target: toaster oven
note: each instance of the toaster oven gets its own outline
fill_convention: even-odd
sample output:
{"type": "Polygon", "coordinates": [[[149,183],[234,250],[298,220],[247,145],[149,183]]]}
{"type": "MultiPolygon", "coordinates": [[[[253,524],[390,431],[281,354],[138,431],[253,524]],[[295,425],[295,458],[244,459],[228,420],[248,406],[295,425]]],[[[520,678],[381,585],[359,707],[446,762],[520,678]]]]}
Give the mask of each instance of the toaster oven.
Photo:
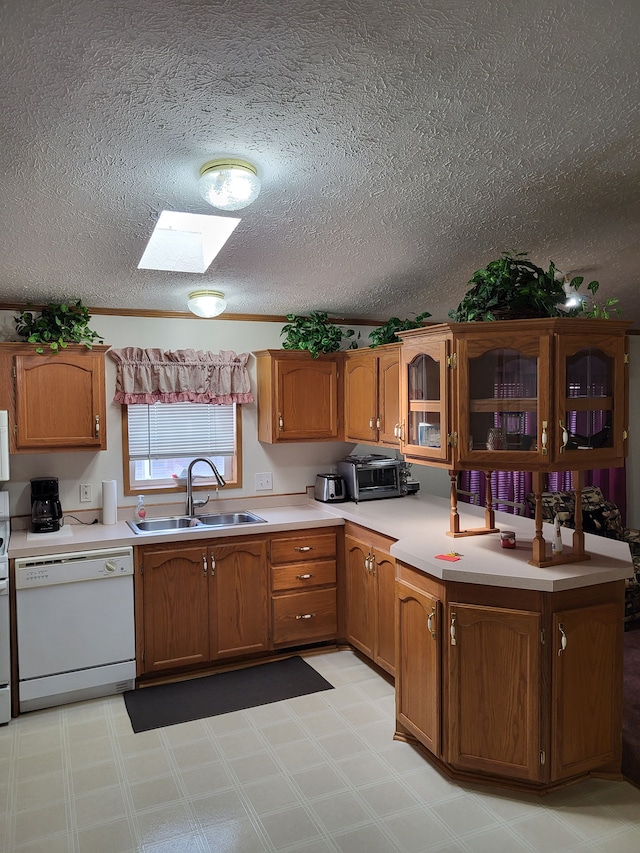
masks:
{"type": "Polygon", "coordinates": [[[405,465],[403,461],[383,456],[379,454],[369,455],[352,455],[338,462],[338,472],[344,481],[347,497],[356,502],[368,500],[403,496],[407,494],[407,475],[405,465]]]}

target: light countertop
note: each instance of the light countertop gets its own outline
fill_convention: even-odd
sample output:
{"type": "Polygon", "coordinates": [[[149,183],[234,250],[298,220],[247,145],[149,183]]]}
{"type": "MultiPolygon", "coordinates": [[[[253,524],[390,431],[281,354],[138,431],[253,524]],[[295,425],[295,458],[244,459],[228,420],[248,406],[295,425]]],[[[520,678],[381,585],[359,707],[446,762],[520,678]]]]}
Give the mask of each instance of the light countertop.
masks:
{"type": "MultiPolygon", "coordinates": [[[[427,495],[411,495],[405,497],[361,502],[325,503],[304,499],[282,497],[283,505],[251,506],[245,500],[242,508],[249,508],[263,518],[265,522],[225,528],[199,528],[167,533],[135,534],[124,520],[113,525],[91,524],[66,524],[58,533],[36,534],[23,530],[12,531],[9,547],[9,558],[37,556],[128,545],[132,546],[264,534],[289,530],[343,525],[344,521],[350,521],[397,540],[391,548],[392,556],[437,578],[445,580],[551,592],[625,579],[632,576],[633,570],[628,544],[586,533],[586,549],[592,558],[584,562],[541,568],[529,565],[534,527],[533,520],[496,512],[496,527],[516,531],[517,546],[515,550],[501,549],[499,533],[455,538],[446,535],[449,525],[449,500],[427,495]],[[462,555],[456,563],[439,560],[436,556],[456,551],[462,555]]],[[[461,527],[481,527],[484,522],[484,509],[466,504],[458,504],[461,527]]],[[[562,528],[563,544],[569,548],[573,531],[562,528]]],[[[552,527],[545,523],[544,534],[550,547],[552,527]]]]}

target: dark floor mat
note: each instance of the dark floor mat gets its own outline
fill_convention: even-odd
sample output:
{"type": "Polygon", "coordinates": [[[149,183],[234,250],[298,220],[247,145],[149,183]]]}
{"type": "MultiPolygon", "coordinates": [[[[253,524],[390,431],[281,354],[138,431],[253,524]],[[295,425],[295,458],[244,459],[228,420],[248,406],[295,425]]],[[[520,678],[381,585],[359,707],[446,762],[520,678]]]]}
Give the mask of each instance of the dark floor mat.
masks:
{"type": "Polygon", "coordinates": [[[174,683],[158,685],[124,692],[123,697],[135,733],[271,703],[334,688],[334,687],[298,655],[286,659],[174,683]]]}

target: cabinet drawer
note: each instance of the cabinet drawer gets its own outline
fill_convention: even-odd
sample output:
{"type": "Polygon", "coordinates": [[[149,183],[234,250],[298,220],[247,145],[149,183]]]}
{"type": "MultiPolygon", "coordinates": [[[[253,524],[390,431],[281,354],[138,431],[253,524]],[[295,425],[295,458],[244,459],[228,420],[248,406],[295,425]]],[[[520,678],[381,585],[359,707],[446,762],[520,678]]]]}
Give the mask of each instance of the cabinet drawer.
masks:
{"type": "Polygon", "coordinates": [[[294,535],[280,538],[272,538],[271,543],[271,564],[296,563],[309,560],[322,560],[336,556],[336,536],[335,531],[318,533],[314,532],[310,533],[298,532],[294,535]]]}
{"type": "Polygon", "coordinates": [[[280,592],[287,590],[299,590],[336,583],[336,565],[335,560],[320,561],[276,566],[272,567],[272,592],[280,592]]]}
{"type": "Polygon", "coordinates": [[[300,593],[273,598],[273,640],[275,645],[308,642],[335,637],[337,631],[336,592],[335,588],[300,593]]]}

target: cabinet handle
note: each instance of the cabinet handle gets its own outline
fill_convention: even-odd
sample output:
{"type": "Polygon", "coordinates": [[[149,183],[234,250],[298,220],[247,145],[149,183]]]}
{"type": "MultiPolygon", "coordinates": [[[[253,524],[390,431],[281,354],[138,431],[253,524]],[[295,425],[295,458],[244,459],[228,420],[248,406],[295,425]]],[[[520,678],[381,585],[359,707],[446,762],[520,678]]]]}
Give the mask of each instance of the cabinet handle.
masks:
{"type": "Polygon", "coordinates": [[[211,558],[211,571],[210,573],[213,577],[215,573],[216,563],[214,555],[212,553],[211,558]]]}
{"type": "Polygon", "coordinates": [[[313,613],[306,613],[308,614],[296,615],[295,619],[298,620],[307,620],[312,618],[317,614],[313,613]]]}
{"type": "Polygon", "coordinates": [[[559,625],[559,630],[561,635],[560,646],[557,653],[560,657],[566,648],[567,644],[567,638],[561,622],[559,625]]]}
{"type": "Polygon", "coordinates": [[[311,573],[296,575],[296,579],[304,580],[311,579],[313,575],[311,573]]]}
{"type": "Polygon", "coordinates": [[[548,423],[546,420],[542,422],[541,447],[541,455],[547,455],[547,433],[548,423]]]}
{"type": "Polygon", "coordinates": [[[393,431],[394,437],[399,438],[400,438],[400,423],[395,423],[393,431]]]}
{"type": "Polygon", "coordinates": [[[278,422],[279,430],[282,431],[284,426],[283,419],[281,413],[278,413],[278,422]]]}
{"type": "Polygon", "coordinates": [[[434,623],[435,615],[436,611],[434,606],[431,612],[428,617],[427,622],[427,627],[429,632],[431,632],[433,638],[435,638],[434,623]]]}
{"type": "Polygon", "coordinates": [[[99,415],[95,415],[95,436],[97,437],[99,436],[100,428],[100,419],[99,415]]]}
{"type": "Polygon", "coordinates": [[[203,573],[205,577],[207,576],[208,568],[206,554],[202,553],[203,569],[203,573]]]}
{"type": "Polygon", "coordinates": [[[381,426],[381,420],[379,416],[378,416],[376,420],[376,428],[379,430],[381,426]]]}
{"type": "Polygon", "coordinates": [[[376,558],[374,553],[370,557],[370,569],[371,572],[375,577],[376,573],[376,558]]]}
{"type": "Polygon", "coordinates": [[[562,442],[560,448],[560,452],[563,452],[568,444],[569,436],[567,428],[563,424],[562,420],[559,420],[559,425],[562,435],[562,442]]]}
{"type": "Polygon", "coordinates": [[[372,429],[373,429],[373,417],[371,417],[369,423],[369,428],[372,429]]]}
{"type": "Polygon", "coordinates": [[[308,552],[312,550],[312,546],[296,546],[295,545],[294,550],[298,552],[308,552]]]}
{"type": "Polygon", "coordinates": [[[452,612],[450,630],[451,645],[453,646],[457,644],[456,639],[456,614],[452,612]]]}

